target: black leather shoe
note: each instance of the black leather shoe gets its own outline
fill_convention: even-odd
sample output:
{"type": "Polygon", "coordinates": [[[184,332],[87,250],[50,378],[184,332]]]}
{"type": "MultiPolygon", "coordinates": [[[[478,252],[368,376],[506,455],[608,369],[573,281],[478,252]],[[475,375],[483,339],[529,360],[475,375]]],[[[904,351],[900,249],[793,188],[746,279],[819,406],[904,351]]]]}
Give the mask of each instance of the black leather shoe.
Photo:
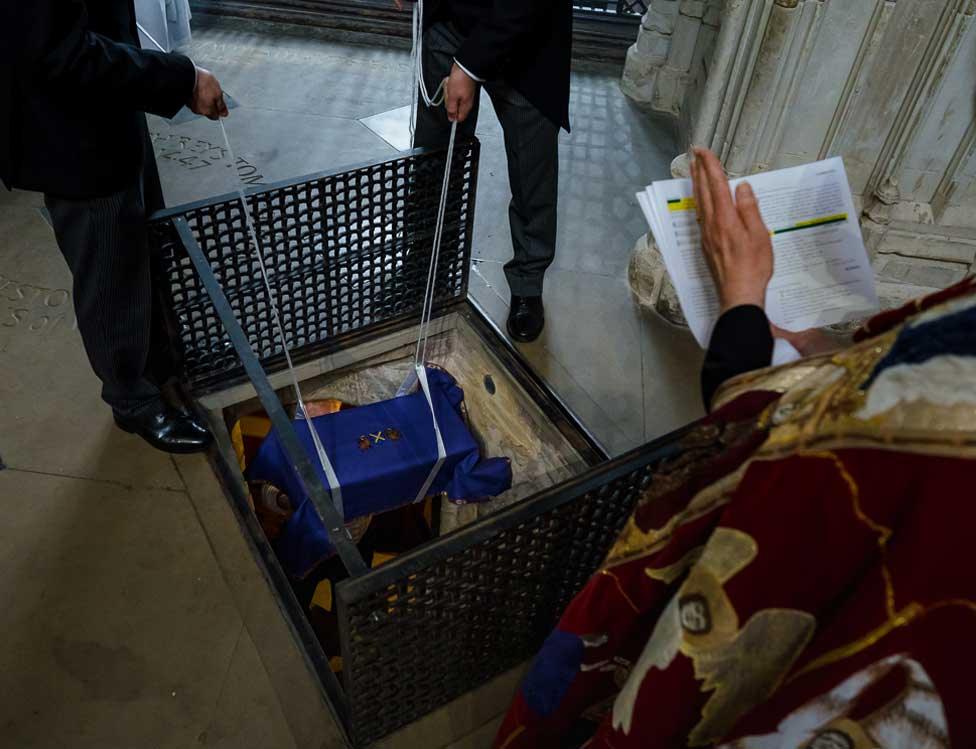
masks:
{"type": "Polygon", "coordinates": [[[507,322],[507,330],[512,339],[525,343],[535,341],[543,331],[545,324],[544,308],[541,296],[524,297],[512,295],[510,313],[507,322]]]}
{"type": "Polygon", "coordinates": [[[204,452],[214,440],[208,429],[197,421],[193,416],[186,414],[166,404],[160,404],[158,408],[133,416],[125,416],[115,413],[115,423],[124,431],[138,435],[155,448],[168,453],[185,454],[204,452]]]}

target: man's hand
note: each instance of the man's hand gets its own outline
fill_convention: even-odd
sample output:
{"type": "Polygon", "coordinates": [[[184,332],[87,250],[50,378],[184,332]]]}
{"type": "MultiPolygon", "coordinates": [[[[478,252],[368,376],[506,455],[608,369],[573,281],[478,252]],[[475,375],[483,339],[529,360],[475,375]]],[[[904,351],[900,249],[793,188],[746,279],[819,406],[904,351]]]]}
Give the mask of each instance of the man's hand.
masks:
{"type": "Polygon", "coordinates": [[[393,0],[394,5],[397,9],[398,10],[402,11],[404,7],[403,0],[393,0]]]}
{"type": "Polygon", "coordinates": [[[223,97],[223,91],[216,77],[206,69],[197,67],[196,85],[188,107],[196,114],[205,116],[212,120],[217,120],[222,117],[227,117],[229,112],[223,97]]]}
{"type": "Polygon", "coordinates": [[[790,343],[803,357],[808,357],[829,354],[843,349],[852,344],[851,336],[845,336],[838,334],[832,334],[817,328],[797,332],[793,332],[771,325],[771,330],[774,337],[783,339],[790,343]]]}
{"type": "Polygon", "coordinates": [[[751,187],[745,182],[738,186],[734,204],[727,179],[717,157],[710,150],[695,148],[691,169],[697,210],[705,256],[717,287],[722,313],[736,306],[749,304],[764,307],[766,289],[773,273],[773,258],[771,236],[760,215],[758,203],[751,187]]]}
{"type": "Polygon", "coordinates": [[[445,105],[450,122],[464,122],[471,112],[476,97],[478,93],[478,84],[455,63],[450,74],[449,78],[445,79],[445,105]]]}

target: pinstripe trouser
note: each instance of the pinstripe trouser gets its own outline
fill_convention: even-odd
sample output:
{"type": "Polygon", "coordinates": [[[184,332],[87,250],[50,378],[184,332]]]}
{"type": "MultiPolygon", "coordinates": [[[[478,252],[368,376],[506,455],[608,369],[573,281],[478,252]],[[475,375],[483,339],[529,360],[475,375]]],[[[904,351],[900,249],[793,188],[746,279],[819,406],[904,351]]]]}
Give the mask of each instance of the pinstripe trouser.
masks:
{"type": "Polygon", "coordinates": [[[146,221],[148,213],[162,206],[162,196],[152,150],[147,138],[147,165],[132,184],[117,193],[92,199],[72,199],[45,194],[45,203],[50,214],[59,247],[72,273],[74,301],[78,325],[91,366],[102,383],[102,397],[119,414],[130,415],[160,403],[160,390],[147,374],[153,335],[153,299],[150,255],[147,242],[146,221]]]}
{"type": "MultiPolygon", "coordinates": [[[[509,214],[514,257],[504,266],[511,293],[518,296],[542,295],[544,274],[553,261],[556,247],[558,182],[558,143],[559,127],[547,118],[521,94],[501,80],[492,80],[483,85],[489,95],[503,129],[512,197],[509,214]]],[[[450,74],[455,55],[464,40],[450,24],[436,23],[424,36],[424,76],[429,91],[432,95],[442,80],[450,74]]],[[[447,144],[451,126],[444,107],[429,109],[419,101],[414,147],[442,147],[447,144]]],[[[479,101],[476,97],[471,114],[458,128],[458,136],[473,137],[479,112],[479,101]]]]}

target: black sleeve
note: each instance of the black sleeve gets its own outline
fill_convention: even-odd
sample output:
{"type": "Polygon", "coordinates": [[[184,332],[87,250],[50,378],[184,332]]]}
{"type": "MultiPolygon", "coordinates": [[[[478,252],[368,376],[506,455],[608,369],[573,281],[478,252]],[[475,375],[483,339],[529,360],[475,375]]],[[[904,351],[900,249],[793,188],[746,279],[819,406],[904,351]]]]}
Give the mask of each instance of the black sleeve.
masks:
{"type": "Polygon", "coordinates": [[[729,379],[744,373],[769,366],[771,362],[774,342],[768,319],[763,309],[753,305],[742,305],[726,311],[717,322],[711,338],[701,376],[701,384],[706,410],[710,410],[711,401],[719,387],[729,379]]]}
{"type": "Polygon", "coordinates": [[[22,86],[46,88],[58,92],[88,95],[98,100],[99,105],[109,104],[121,108],[172,117],[192,96],[196,78],[195,66],[186,56],[139,49],[135,46],[116,42],[88,30],[88,14],[85,0],[37,0],[22,2],[12,2],[15,23],[6,24],[3,41],[15,50],[15,62],[22,86]]]}
{"type": "Polygon", "coordinates": [[[464,68],[480,78],[486,80],[496,77],[515,43],[520,37],[535,32],[545,13],[553,2],[562,2],[566,0],[495,0],[492,9],[485,19],[478,23],[455,56],[457,60],[464,68]]]}

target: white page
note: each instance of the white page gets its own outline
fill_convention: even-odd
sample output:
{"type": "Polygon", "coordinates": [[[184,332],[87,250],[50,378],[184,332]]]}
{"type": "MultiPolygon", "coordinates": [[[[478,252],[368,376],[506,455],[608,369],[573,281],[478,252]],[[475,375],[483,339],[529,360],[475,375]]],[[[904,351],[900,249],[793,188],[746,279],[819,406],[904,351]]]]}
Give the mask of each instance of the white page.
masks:
{"type": "Polygon", "coordinates": [[[652,192],[650,188],[638,195],[638,200],[647,217],[652,230],[652,234],[656,237],[665,233],[665,227],[657,213],[654,209],[654,200],[652,192]]]}
{"type": "Polygon", "coordinates": [[[658,244],[687,321],[696,339],[702,347],[706,347],[719,312],[719,303],[716,289],[701,248],[701,237],[692,197],[693,193],[691,179],[656,182],[651,187],[653,196],[652,204],[662,231],[658,244]]]}
{"type": "MultiPolygon", "coordinates": [[[[841,158],[836,158],[732,181],[732,190],[740,182],[748,180],[757,196],[764,221],[773,234],[774,274],[767,291],[766,308],[770,320],[781,328],[797,331],[866,317],[879,308],[873,277],[841,158]]],[[[691,180],[658,181],[647,189],[656,221],[650,223],[689,325],[700,345],[707,346],[719,309],[716,290],[704,259],[694,205],[691,180]]],[[[782,346],[778,358],[787,356],[788,349],[782,346]]]]}
{"type": "Polygon", "coordinates": [[[656,215],[651,204],[651,200],[646,191],[642,191],[636,195],[640,207],[647,221],[653,232],[656,227],[656,215]]]}
{"type": "Polygon", "coordinates": [[[774,276],[767,293],[766,308],[770,319],[781,328],[797,331],[864,318],[875,312],[879,306],[873,272],[865,247],[842,159],[833,159],[765,174],[761,180],[749,179],[756,194],[765,223],[774,234],[774,276]],[[805,226],[810,222],[824,222],[817,226],[805,226]]]}

